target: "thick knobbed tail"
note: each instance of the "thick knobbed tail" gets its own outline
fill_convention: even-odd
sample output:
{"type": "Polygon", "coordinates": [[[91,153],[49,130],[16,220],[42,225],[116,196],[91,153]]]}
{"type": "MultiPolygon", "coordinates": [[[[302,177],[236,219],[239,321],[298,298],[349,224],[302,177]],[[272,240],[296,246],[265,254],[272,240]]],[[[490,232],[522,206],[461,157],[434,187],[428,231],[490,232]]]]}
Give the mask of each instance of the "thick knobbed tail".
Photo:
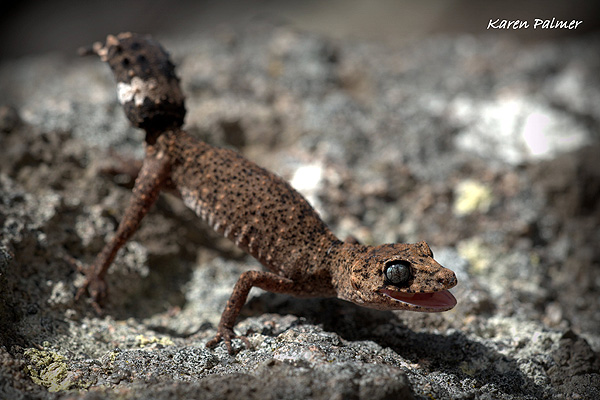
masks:
{"type": "Polygon", "coordinates": [[[118,98],[123,107],[127,117],[134,126],[145,130],[148,141],[153,142],[163,132],[169,129],[178,129],[182,127],[186,111],[184,103],[184,98],[174,66],[170,59],[168,54],[159,43],[146,35],[127,32],[116,35],[108,35],[105,45],[99,42],[90,47],[79,48],[79,55],[88,55],[95,54],[110,65],[117,82],[118,98]]]}

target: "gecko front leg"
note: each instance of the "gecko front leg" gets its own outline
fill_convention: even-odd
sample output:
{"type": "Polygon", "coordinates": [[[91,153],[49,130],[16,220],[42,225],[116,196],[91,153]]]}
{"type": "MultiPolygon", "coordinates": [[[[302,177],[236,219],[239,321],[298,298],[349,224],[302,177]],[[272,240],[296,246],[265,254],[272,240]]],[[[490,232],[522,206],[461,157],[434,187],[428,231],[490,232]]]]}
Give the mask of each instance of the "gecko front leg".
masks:
{"type": "Polygon", "coordinates": [[[217,330],[217,334],[205,345],[209,348],[213,348],[222,340],[224,341],[230,355],[235,353],[231,345],[231,340],[235,338],[239,338],[244,341],[245,345],[249,348],[249,343],[247,338],[243,336],[238,336],[234,333],[233,328],[236,319],[245,303],[251,287],[258,287],[264,290],[275,293],[294,294],[296,285],[294,281],[271,272],[253,270],[244,272],[238,280],[223,312],[217,330]]]}
{"type": "Polygon", "coordinates": [[[107,243],[91,265],[86,268],[79,268],[85,275],[85,282],[78,291],[75,298],[77,300],[87,292],[91,296],[93,308],[100,314],[101,306],[107,295],[107,287],[105,281],[106,272],[114,259],[118,251],[136,231],[141,221],[157,198],[161,188],[170,175],[171,163],[168,157],[152,154],[146,156],[134,186],[131,199],[126,211],[113,238],[107,243]]]}

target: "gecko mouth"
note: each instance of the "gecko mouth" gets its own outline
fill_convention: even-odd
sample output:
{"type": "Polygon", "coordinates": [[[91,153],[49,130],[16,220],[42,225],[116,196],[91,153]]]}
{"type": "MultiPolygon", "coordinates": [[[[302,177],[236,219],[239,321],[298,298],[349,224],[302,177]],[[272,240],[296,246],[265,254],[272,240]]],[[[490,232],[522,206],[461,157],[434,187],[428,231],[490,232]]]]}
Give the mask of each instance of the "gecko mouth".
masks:
{"type": "Polygon", "coordinates": [[[417,307],[417,311],[438,312],[450,310],[457,304],[456,298],[447,290],[429,293],[407,293],[386,289],[381,289],[380,292],[396,301],[398,301],[409,305],[413,307],[417,307]]]}

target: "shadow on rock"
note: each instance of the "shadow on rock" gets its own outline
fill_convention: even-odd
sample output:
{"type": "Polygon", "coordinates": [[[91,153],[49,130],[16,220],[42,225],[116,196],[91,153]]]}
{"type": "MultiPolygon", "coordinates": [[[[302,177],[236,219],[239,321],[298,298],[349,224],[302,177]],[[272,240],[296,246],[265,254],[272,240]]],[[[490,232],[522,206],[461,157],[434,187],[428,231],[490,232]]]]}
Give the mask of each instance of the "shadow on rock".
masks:
{"type": "MultiPolygon", "coordinates": [[[[306,319],[311,323],[322,324],[324,330],[334,332],[347,341],[372,341],[383,347],[388,347],[411,363],[418,364],[419,368],[412,372],[414,379],[434,373],[441,373],[452,376],[458,381],[471,380],[471,387],[477,388],[485,387],[484,391],[496,391],[521,397],[543,397],[544,390],[520,371],[518,361],[491,348],[492,343],[488,345],[472,340],[461,332],[452,329],[450,334],[425,332],[417,332],[407,327],[399,315],[390,311],[380,311],[359,307],[337,299],[299,299],[267,293],[253,299],[247,305],[247,313],[269,312],[283,314],[289,313],[306,319]]],[[[424,322],[423,329],[441,330],[439,325],[433,326],[424,322]]],[[[445,385],[441,384],[437,390],[442,390],[445,385]]],[[[452,397],[451,392],[445,394],[452,397]]]]}

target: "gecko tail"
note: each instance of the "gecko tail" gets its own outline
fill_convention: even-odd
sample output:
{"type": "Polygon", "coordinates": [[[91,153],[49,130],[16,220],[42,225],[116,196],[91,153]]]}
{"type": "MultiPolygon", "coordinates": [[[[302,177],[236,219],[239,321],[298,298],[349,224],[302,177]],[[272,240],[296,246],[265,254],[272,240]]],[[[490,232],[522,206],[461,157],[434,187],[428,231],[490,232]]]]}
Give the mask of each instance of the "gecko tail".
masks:
{"type": "MultiPolygon", "coordinates": [[[[103,61],[107,61],[107,49],[105,45],[101,42],[96,42],[91,45],[82,46],[77,49],[77,54],[80,56],[86,56],[95,55],[100,57],[103,61]]],[[[117,41],[117,38],[110,34],[107,39],[107,43],[117,41]]]]}
{"type": "Polygon", "coordinates": [[[89,45],[87,46],[83,46],[78,48],[77,50],[77,54],[80,56],[85,56],[96,55],[96,53],[94,50],[93,46],[89,45]]]}

